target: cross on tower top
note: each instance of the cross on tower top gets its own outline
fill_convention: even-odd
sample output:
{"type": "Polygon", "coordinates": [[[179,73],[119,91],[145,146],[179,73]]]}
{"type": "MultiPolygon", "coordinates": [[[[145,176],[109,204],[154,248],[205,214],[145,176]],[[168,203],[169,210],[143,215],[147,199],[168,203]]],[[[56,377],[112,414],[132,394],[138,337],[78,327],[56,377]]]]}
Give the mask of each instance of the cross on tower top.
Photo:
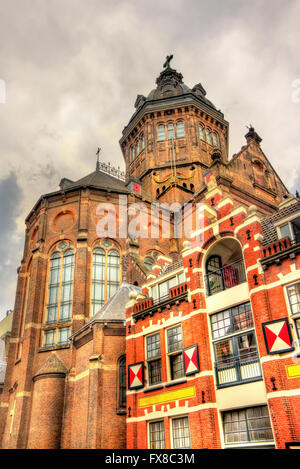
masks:
{"type": "Polygon", "coordinates": [[[96,153],[97,157],[96,168],[96,171],[99,171],[100,169],[99,157],[101,150],[101,149],[99,146],[96,153]]]}

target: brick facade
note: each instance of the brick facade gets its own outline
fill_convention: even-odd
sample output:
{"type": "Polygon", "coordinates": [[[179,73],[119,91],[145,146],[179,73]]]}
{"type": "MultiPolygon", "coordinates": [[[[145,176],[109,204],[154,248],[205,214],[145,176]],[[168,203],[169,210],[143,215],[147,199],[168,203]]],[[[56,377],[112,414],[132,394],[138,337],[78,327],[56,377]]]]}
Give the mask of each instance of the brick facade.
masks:
{"type": "MultiPolygon", "coordinates": [[[[295,243],[286,244],[281,250],[263,244],[266,236],[263,220],[278,213],[284,199],[296,207],[297,201],[287,199],[289,193],[260,148],[261,139],[252,127],[246,135],[246,145],[230,159],[228,155],[228,123],[207,97],[202,85],[197,85],[191,89],[184,85],[181,74],[167,68],[157,80],[157,87],[148,97],[138,96],[136,111],[124,129],[120,144],[126,166],[126,181],[110,168],[105,173],[97,162],[96,171],[75,182],[63,178],[58,191],[41,196],[27,217],[24,252],[19,271],[5,382],[0,404],[0,439],[2,448],[149,448],[157,427],[150,425],[157,422],[164,433],[164,446],[170,448],[185,443],[194,448],[225,448],[223,419],[226,412],[257,407],[268,409],[272,434],[267,443],[282,449],[286,443],[300,440],[296,414],[299,403],[296,344],[293,350],[271,354],[266,350],[264,328],[272,321],[288,318],[290,324],[296,317],[289,309],[286,286],[299,281],[299,254],[295,243]],[[120,236],[130,204],[143,203],[148,217],[153,203],[191,203],[189,216],[195,225],[197,215],[196,204],[201,204],[201,225],[190,239],[176,238],[175,213],[171,214],[171,236],[147,237],[120,236]],[[249,363],[232,356],[222,368],[216,362],[215,350],[222,352],[222,346],[212,334],[211,318],[220,311],[251,303],[251,327],[243,328],[244,315],[239,318],[240,327],[257,340],[250,351],[257,359],[249,363]],[[112,250],[118,255],[117,286],[123,284],[114,295],[126,294],[126,313],[111,305],[109,315],[105,309],[110,299],[109,254],[112,250]],[[102,216],[98,210],[99,204],[106,204],[107,212],[115,210],[118,230],[115,236],[100,237],[97,226],[102,216]],[[160,374],[155,385],[149,385],[149,366],[156,366],[147,355],[147,337],[155,335],[160,342],[160,366],[155,370],[160,374]],[[143,362],[145,381],[137,388],[130,388],[130,367],[143,362]],[[222,263],[222,277],[213,276],[211,284],[207,284],[207,260],[213,256],[222,263]],[[178,350],[168,351],[169,330],[181,324],[182,340],[178,350]],[[191,373],[183,373],[180,357],[186,353],[198,354],[198,361],[192,364],[191,373]],[[162,301],[152,295],[156,285],[175,276],[178,284],[168,284],[162,301]],[[126,406],[120,397],[124,387],[121,363],[126,353],[127,381],[126,406]],[[95,270],[104,265],[105,276],[94,282],[95,270]],[[100,284],[104,295],[98,305],[94,296],[100,284]],[[103,257],[98,267],[94,256],[98,249],[103,257]],[[210,292],[221,279],[223,291],[210,292]],[[232,383],[232,373],[238,373],[240,378],[232,383]],[[69,300],[66,294],[68,285],[72,292],[69,300]],[[282,259],[283,250],[291,254],[282,259]],[[55,317],[51,316],[54,303],[55,317]]],[[[153,220],[159,228],[170,214],[167,210],[153,220]]],[[[229,336],[232,348],[239,347],[239,331],[229,336]]],[[[149,218],[140,229],[151,229],[149,218]]],[[[293,342],[297,339],[295,326],[291,330],[293,342]]],[[[138,365],[132,371],[141,372],[138,365]]]]}

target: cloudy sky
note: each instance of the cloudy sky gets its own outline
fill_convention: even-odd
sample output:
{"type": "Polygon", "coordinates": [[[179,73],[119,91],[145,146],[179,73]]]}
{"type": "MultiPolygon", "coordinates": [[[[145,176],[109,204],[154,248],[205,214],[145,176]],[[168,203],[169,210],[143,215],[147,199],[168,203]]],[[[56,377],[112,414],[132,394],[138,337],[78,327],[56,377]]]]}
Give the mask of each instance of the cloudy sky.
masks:
{"type": "Polygon", "coordinates": [[[24,218],[41,194],[57,189],[62,176],[77,179],[94,170],[96,148],[101,145],[103,160],[122,167],[123,163],[118,143],[122,130],[133,112],[136,94],[148,94],[154,86],[167,54],[174,53],[172,66],[183,74],[185,83],[190,87],[201,82],[215,105],[222,110],[230,124],[230,153],[235,154],[245,142],[246,125],[253,124],[263,140],[263,149],[289,189],[294,192],[300,188],[300,136],[299,132],[300,106],[300,58],[299,26],[300,0],[151,0],[4,0],[0,0],[0,233],[0,314],[13,307],[16,282],[16,270],[22,257],[24,234],[24,218]],[[5,103],[3,97],[4,83],[6,91],[5,103]]]}

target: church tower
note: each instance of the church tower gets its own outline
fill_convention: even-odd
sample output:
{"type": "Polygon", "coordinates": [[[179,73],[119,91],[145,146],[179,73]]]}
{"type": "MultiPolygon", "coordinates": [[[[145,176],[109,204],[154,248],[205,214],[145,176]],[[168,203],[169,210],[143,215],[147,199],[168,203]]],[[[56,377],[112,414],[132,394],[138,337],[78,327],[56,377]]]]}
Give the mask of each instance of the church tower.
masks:
{"type": "Polygon", "coordinates": [[[151,91],[148,96],[138,95],[135,104],[136,111],[124,129],[120,144],[126,164],[128,176],[136,178],[142,182],[144,190],[156,200],[162,202],[170,202],[175,200],[182,203],[189,200],[203,181],[203,174],[212,161],[212,155],[216,152],[225,163],[228,158],[228,124],[224,119],[223,113],[215,107],[213,103],[206,98],[206,91],[200,83],[195,85],[191,90],[183,81],[183,76],[170,66],[170,62],[173,56],[168,56],[162,71],[156,81],[156,88],[151,91]]]}
{"type": "Polygon", "coordinates": [[[125,127],[120,143],[126,166],[127,178],[139,180],[144,190],[154,201],[171,203],[175,201],[181,203],[203,200],[206,189],[205,175],[212,174],[225,191],[231,191],[238,202],[242,202],[247,206],[255,203],[263,214],[272,212],[288,192],[260,147],[261,139],[251,125],[246,135],[246,144],[229,160],[228,145],[229,123],[224,119],[224,115],[206,96],[206,91],[200,82],[191,88],[184,83],[182,75],[170,66],[173,55],[166,57],[163,70],[156,80],[156,87],[146,96],[138,95],[135,104],[136,110],[125,127]]]}

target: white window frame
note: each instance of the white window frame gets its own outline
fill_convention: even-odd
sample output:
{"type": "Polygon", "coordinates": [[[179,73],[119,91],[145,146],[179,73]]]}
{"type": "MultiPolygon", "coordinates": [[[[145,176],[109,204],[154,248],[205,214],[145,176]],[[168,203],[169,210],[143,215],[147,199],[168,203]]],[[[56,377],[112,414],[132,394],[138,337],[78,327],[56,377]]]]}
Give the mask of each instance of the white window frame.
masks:
{"type": "Polygon", "coordinates": [[[144,346],[145,348],[145,353],[146,371],[147,383],[147,387],[157,386],[161,385],[163,381],[162,378],[162,350],[161,337],[160,330],[157,331],[152,333],[145,336],[144,346]],[[153,336],[155,335],[159,335],[160,343],[160,354],[159,358],[158,356],[153,358],[148,359],[148,350],[147,345],[148,337],[153,336]],[[149,368],[149,362],[159,360],[160,358],[161,368],[161,381],[157,383],[152,384],[152,382],[150,385],[149,368]]]}
{"type": "MultiPolygon", "coordinates": [[[[185,378],[185,372],[181,377],[177,378],[172,378],[171,370],[170,357],[175,355],[179,355],[179,350],[177,350],[172,352],[168,352],[168,331],[176,327],[181,326],[182,337],[182,341],[183,343],[183,337],[182,324],[183,323],[179,322],[165,329],[165,340],[166,352],[165,350],[166,360],[167,380],[171,382],[173,382],[181,380],[185,378]]],[[[183,350],[181,350],[182,359],[183,361],[183,350]]],[[[183,366],[183,373],[184,371],[184,364],[183,366]]],[[[182,348],[183,348],[183,344],[182,343],[182,348]]]]}
{"type": "Polygon", "coordinates": [[[280,228],[288,224],[291,235],[291,240],[292,242],[295,238],[295,236],[292,225],[292,221],[300,217],[300,212],[297,212],[292,215],[281,220],[275,223],[274,224],[275,227],[277,232],[278,239],[284,239],[281,237],[281,233],[280,228]]]}
{"type": "Polygon", "coordinates": [[[191,430],[189,416],[188,414],[184,414],[182,415],[177,415],[171,418],[170,425],[170,434],[171,448],[173,449],[190,449],[192,448],[191,435],[191,430]],[[188,447],[180,448],[175,448],[174,441],[174,434],[173,429],[174,431],[173,421],[181,418],[187,418],[188,420],[189,428],[189,432],[190,446],[187,448],[188,447]]]}
{"type": "MultiPolygon", "coordinates": [[[[162,422],[164,427],[164,444],[165,448],[163,449],[166,449],[166,429],[164,417],[163,417],[153,420],[147,422],[147,443],[148,449],[152,449],[150,445],[151,441],[150,440],[150,424],[154,424],[157,423],[162,422]]],[[[160,449],[155,449],[155,451],[158,451],[160,449]]]]}

